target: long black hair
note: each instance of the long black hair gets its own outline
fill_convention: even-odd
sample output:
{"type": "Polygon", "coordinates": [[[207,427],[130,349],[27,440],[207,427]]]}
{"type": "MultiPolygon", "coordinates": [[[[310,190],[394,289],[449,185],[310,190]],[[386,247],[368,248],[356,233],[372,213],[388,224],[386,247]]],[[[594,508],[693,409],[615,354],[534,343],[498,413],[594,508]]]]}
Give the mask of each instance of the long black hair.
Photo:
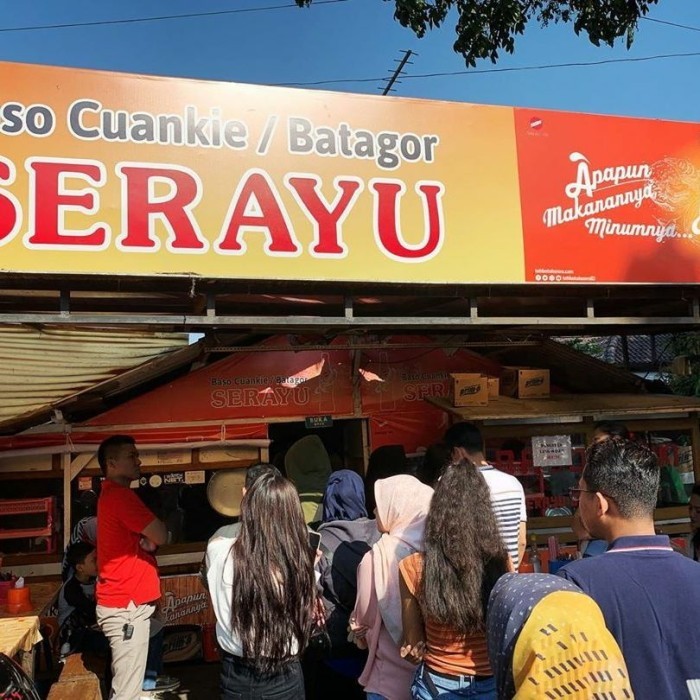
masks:
{"type": "Polygon", "coordinates": [[[261,475],[246,493],[241,504],[241,532],[232,547],[234,567],[232,598],[232,629],[241,639],[243,656],[259,673],[276,673],[296,657],[291,648],[295,642],[300,655],[308,644],[315,600],[314,555],[310,547],[299,497],[292,483],[278,473],[270,472],[261,475]]]}
{"type": "Polygon", "coordinates": [[[435,489],[426,523],[424,566],[417,597],[425,618],[437,623],[449,626],[464,636],[485,630],[485,613],[491,591],[499,577],[509,570],[508,555],[491,504],[489,488],[477,467],[467,460],[446,467],[435,489]]]}

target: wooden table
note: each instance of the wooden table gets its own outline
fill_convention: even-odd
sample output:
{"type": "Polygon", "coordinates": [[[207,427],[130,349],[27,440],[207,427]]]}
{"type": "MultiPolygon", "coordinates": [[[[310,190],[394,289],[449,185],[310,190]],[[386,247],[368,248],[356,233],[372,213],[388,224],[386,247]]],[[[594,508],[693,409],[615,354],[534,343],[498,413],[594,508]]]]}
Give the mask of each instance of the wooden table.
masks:
{"type": "Polygon", "coordinates": [[[34,646],[43,640],[40,631],[40,618],[47,615],[51,608],[61,587],[61,581],[29,584],[32,609],[19,614],[9,614],[5,606],[0,607],[0,651],[10,657],[17,656],[23,668],[31,678],[34,672],[34,646]]]}
{"type": "Polygon", "coordinates": [[[3,617],[0,621],[0,651],[11,658],[18,656],[21,665],[30,678],[33,677],[34,667],[34,646],[43,640],[39,629],[40,623],[39,617],[35,615],[29,616],[3,617]]]}

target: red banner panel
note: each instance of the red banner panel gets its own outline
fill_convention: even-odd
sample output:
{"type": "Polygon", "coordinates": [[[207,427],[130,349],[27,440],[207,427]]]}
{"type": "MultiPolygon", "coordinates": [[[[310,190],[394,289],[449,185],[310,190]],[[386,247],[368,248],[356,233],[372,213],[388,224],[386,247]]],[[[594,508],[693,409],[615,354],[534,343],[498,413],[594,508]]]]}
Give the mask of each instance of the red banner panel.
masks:
{"type": "Polygon", "coordinates": [[[350,356],[347,350],[274,351],[234,353],[230,356],[126,403],[91,420],[89,425],[122,425],[134,423],[145,424],[251,418],[263,420],[270,417],[286,417],[324,415],[345,415],[353,412],[351,369],[350,356]]]}
{"type": "Polygon", "coordinates": [[[477,372],[496,377],[500,376],[501,367],[498,363],[466,350],[404,348],[388,346],[379,350],[364,351],[360,368],[360,383],[363,412],[370,414],[398,411],[409,412],[422,410],[425,397],[449,397],[450,373],[477,372]]]}
{"type": "Polygon", "coordinates": [[[416,411],[384,413],[372,415],[369,420],[370,434],[370,442],[372,450],[384,445],[401,444],[407,453],[414,453],[421,448],[426,448],[435,443],[441,442],[449,423],[449,415],[444,411],[424,402],[416,411]]]}
{"type": "Polygon", "coordinates": [[[625,283],[700,282],[700,124],[670,122],[569,113],[516,109],[515,117],[525,250],[526,281],[558,283],[619,282],[625,283]]]}

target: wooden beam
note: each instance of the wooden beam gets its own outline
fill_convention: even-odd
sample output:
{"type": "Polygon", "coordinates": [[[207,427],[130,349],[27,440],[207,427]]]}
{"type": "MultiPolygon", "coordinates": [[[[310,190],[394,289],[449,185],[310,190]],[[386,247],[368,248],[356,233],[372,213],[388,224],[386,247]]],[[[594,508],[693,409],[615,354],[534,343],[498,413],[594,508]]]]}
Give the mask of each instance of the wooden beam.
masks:
{"type": "Polygon", "coordinates": [[[68,545],[70,539],[72,527],[71,522],[72,507],[71,490],[71,457],[70,453],[65,453],[61,455],[61,463],[63,475],[63,544],[64,550],[68,545]]]}
{"type": "Polygon", "coordinates": [[[387,328],[426,329],[472,327],[525,327],[542,330],[568,328],[572,329],[640,326],[651,327],[698,327],[699,320],[692,316],[643,317],[625,316],[596,317],[580,316],[567,317],[487,316],[422,317],[410,316],[373,317],[369,316],[313,316],[301,315],[273,316],[256,315],[246,316],[239,315],[141,314],[128,313],[120,314],[78,313],[0,313],[0,322],[8,324],[35,324],[121,326],[141,326],[181,328],[198,328],[232,326],[253,329],[275,329],[288,331],[292,329],[345,328],[387,328]]]}

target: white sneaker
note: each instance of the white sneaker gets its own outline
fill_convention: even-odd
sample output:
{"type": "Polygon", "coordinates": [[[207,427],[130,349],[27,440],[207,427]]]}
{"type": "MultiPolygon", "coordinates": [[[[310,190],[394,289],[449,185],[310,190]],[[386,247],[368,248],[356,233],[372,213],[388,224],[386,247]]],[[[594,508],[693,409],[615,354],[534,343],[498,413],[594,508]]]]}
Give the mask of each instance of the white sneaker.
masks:
{"type": "Polygon", "coordinates": [[[154,694],[174,691],[181,686],[181,681],[174,677],[164,675],[162,676],[158,676],[156,680],[156,686],[152,689],[143,689],[141,693],[148,693],[150,697],[154,694]]]}

